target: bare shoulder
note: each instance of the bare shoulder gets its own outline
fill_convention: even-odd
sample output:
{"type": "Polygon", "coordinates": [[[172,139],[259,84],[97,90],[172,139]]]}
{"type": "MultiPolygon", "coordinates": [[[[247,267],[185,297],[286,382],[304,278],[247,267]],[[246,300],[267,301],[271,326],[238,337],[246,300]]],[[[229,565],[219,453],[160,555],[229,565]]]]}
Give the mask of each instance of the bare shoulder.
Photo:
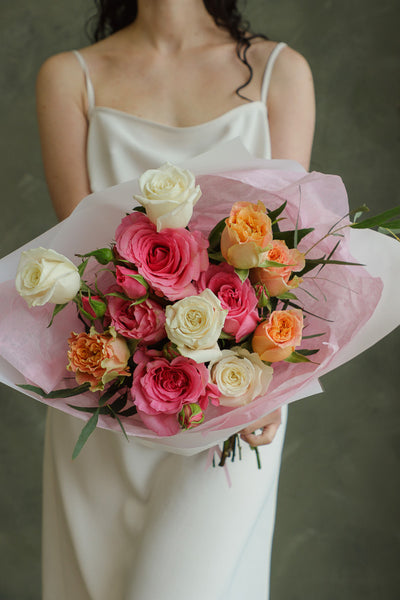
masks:
{"type": "Polygon", "coordinates": [[[71,52],[63,52],[52,56],[43,63],[38,73],[36,84],[36,88],[37,98],[39,103],[46,99],[50,101],[54,99],[77,103],[83,108],[83,104],[85,100],[85,95],[84,74],[76,56],[71,52]]]}
{"type": "Polygon", "coordinates": [[[304,56],[295,50],[288,46],[284,46],[279,53],[275,63],[271,80],[271,92],[273,84],[276,88],[283,87],[290,87],[292,88],[298,85],[311,86],[313,85],[313,80],[310,65],[304,56]]]}
{"type": "Polygon", "coordinates": [[[77,58],[72,51],[69,52],[63,52],[52,56],[45,60],[40,69],[38,74],[37,81],[39,85],[46,85],[61,82],[64,80],[69,80],[72,84],[81,71],[77,58]]]}
{"type": "Polygon", "coordinates": [[[267,96],[268,119],[271,137],[272,158],[287,158],[296,160],[308,170],[310,160],[315,123],[315,97],[312,73],[307,60],[300,53],[288,46],[284,46],[279,52],[273,65],[267,96]]]}

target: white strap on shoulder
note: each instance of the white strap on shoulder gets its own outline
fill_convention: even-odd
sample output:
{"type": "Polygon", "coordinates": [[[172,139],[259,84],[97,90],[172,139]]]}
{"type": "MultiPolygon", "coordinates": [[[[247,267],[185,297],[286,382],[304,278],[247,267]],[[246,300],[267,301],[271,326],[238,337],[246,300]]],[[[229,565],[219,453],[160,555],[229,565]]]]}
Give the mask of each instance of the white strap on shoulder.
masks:
{"type": "Polygon", "coordinates": [[[279,42],[274,48],[271,53],[268,59],[265,70],[262,83],[261,92],[261,101],[265,103],[267,102],[268,91],[274,64],[280,52],[287,44],[284,42],[279,42]]]}
{"type": "Polygon", "coordinates": [[[90,114],[95,105],[95,97],[93,85],[90,76],[89,72],[88,67],[82,55],[77,50],[73,50],[73,52],[77,58],[81,66],[85,76],[87,93],[88,103],[88,110],[89,114],[90,114]]]}

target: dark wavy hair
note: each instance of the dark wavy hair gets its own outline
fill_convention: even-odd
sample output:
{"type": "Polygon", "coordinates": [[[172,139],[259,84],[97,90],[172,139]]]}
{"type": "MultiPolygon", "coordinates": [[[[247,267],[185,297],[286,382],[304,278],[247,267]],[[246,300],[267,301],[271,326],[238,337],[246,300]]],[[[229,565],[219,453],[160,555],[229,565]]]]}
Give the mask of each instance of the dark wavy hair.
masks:
{"type": "MultiPolygon", "coordinates": [[[[236,51],[238,58],[247,66],[249,73],[248,79],[236,89],[236,93],[244,100],[250,101],[250,99],[240,93],[250,82],[253,76],[253,70],[247,59],[247,52],[253,39],[258,38],[269,39],[264,34],[252,34],[249,30],[249,23],[245,21],[237,6],[238,0],[203,0],[206,9],[213,18],[216,25],[227,30],[236,42],[236,51]]],[[[93,30],[88,34],[93,43],[101,40],[131,24],[137,17],[137,0],[94,0],[97,8],[97,14],[91,18],[88,25],[93,30]]]]}

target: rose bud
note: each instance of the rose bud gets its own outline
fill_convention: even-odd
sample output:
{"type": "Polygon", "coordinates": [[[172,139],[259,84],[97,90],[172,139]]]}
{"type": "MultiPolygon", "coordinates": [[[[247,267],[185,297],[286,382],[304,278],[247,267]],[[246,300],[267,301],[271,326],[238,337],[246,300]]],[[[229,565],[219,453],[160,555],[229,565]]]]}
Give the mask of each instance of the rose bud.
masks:
{"type": "Polygon", "coordinates": [[[116,269],[116,279],[117,283],[128,297],[132,299],[137,299],[146,295],[148,286],[143,277],[139,275],[137,270],[123,266],[117,264],[116,269]]]}
{"type": "Polygon", "coordinates": [[[182,429],[186,430],[191,429],[201,424],[204,420],[204,415],[202,410],[198,404],[191,403],[189,404],[185,404],[181,410],[178,415],[178,421],[182,429]]]}
{"type": "Polygon", "coordinates": [[[85,312],[89,314],[92,319],[94,320],[101,317],[105,314],[107,308],[106,304],[101,297],[96,295],[92,295],[89,301],[89,297],[82,295],[81,299],[82,301],[82,307],[85,312]]]}

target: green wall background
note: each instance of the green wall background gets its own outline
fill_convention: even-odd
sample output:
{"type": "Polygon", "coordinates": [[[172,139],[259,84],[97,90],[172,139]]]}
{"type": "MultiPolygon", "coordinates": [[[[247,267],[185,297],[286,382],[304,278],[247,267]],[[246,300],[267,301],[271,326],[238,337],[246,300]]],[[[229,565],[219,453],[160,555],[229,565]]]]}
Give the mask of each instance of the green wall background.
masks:
{"type": "MultiPolygon", "coordinates": [[[[282,470],[272,569],[272,600],[375,600],[379,597],[392,600],[400,598],[400,573],[399,484],[400,428],[398,370],[399,334],[397,330],[369,351],[324,378],[325,393],[291,405],[282,470]]],[[[348,189],[351,207],[364,202],[377,211],[398,204],[400,78],[398,74],[400,38],[398,32],[400,9],[396,0],[250,0],[245,11],[254,29],[268,34],[271,39],[284,40],[307,57],[314,73],[317,99],[317,123],[312,169],[341,175],[348,189]]],[[[50,1],[3,0],[0,7],[1,62],[0,135],[1,183],[0,257],[5,255],[56,223],[44,183],[35,117],[34,82],[41,63],[51,54],[86,45],[83,24],[93,8],[90,0],[50,1]]],[[[45,407],[2,386],[0,390],[1,419],[0,424],[0,600],[35,600],[40,598],[41,465],[45,407]]]]}

